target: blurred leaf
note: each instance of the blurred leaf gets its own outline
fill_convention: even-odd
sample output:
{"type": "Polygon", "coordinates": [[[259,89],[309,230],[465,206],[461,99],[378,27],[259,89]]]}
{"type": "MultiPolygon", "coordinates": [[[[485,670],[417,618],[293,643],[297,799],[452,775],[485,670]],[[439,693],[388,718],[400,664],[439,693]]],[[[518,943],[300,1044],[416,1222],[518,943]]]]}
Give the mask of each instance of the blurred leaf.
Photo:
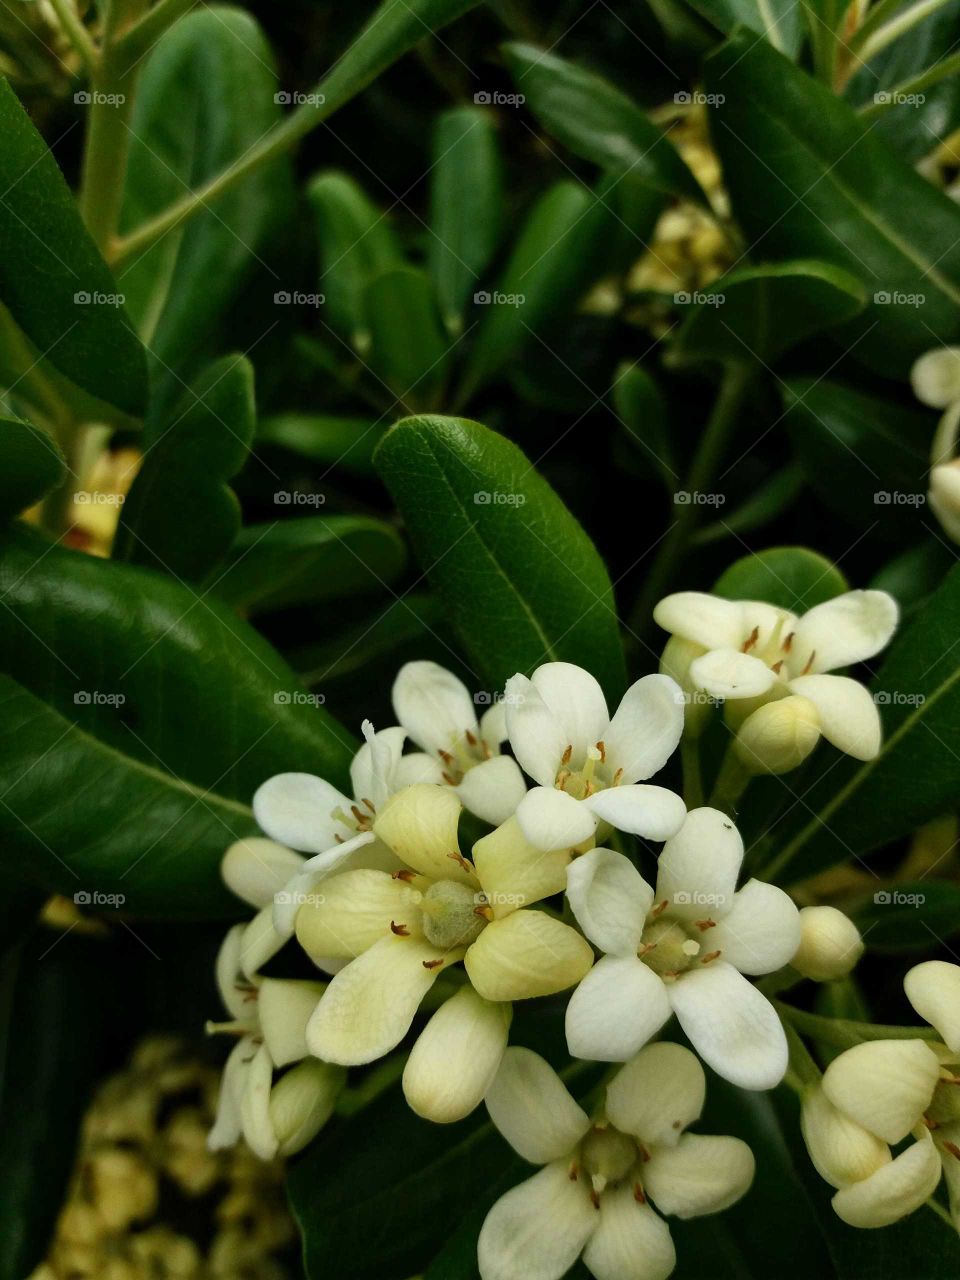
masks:
{"type": "Polygon", "coordinates": [[[614,376],[612,395],[614,407],[628,437],[637,448],[638,457],[644,462],[646,469],[651,470],[661,479],[668,492],[672,495],[680,479],[672,444],[667,407],[662,391],[649,373],[642,366],[622,364],[614,376]]]}
{"type": "MultiPolygon", "coordinates": [[[[175,23],[157,42],[144,65],[133,113],[120,231],[130,233],[220,172],[244,153],[280,119],[272,51],[255,19],[243,10],[225,5],[205,6],[175,23]]],[[[166,413],[207,353],[213,331],[227,311],[290,192],[287,162],[282,160],[262,168],[187,223],[167,233],[123,268],[120,283],[135,321],[152,355],[152,379],[161,392],[156,408],[166,413]]]]}
{"type": "Polygon", "coordinates": [[[66,474],[66,462],[57,444],[49,433],[24,420],[0,416],[0,519],[14,515],[36,503],[62,482],[66,474]]]}
{"type": "Polygon", "coordinates": [[[866,291],[858,279],[850,273],[823,262],[796,261],[741,268],[717,280],[689,298],[693,304],[676,335],[674,351],[683,360],[756,361],[771,365],[785,352],[805,338],[857,315],[866,304],[866,291]]]}
{"type": "Polygon", "coordinates": [[[97,397],[135,416],[143,410],[147,389],[145,355],[117,296],[127,289],[115,281],[84,226],[75,200],[54,158],[5,79],[0,79],[0,132],[5,140],[0,155],[0,298],[43,357],[74,382],[97,397]]]}
{"type": "Polygon", "coordinates": [[[896,556],[878,571],[869,584],[872,589],[886,590],[896,598],[903,612],[911,612],[924,602],[940,584],[956,560],[953,551],[937,539],[926,539],[921,543],[896,556]]]}
{"type": "Polygon", "coordinates": [[[733,208],[750,241],[763,244],[764,253],[779,259],[810,257],[833,263],[860,278],[873,301],[861,317],[836,333],[853,355],[884,376],[905,377],[913,360],[931,346],[931,333],[947,344],[960,336],[960,208],[900,160],[844,102],[749,31],[741,28],[704,63],[707,92],[725,93],[725,103],[711,111],[713,140],[720,154],[733,208]]]}
{"type": "Polygon", "coordinates": [[[424,272],[410,267],[399,267],[387,271],[371,280],[364,291],[363,304],[371,334],[370,347],[366,362],[373,372],[388,385],[407,410],[433,407],[444,378],[445,368],[451,348],[450,340],[442,329],[430,280],[424,272]]]}
{"type": "Polygon", "coordinates": [[[696,531],[691,540],[693,545],[707,545],[727,537],[749,532],[762,527],[780,515],[792,505],[803,489],[804,479],[801,469],[794,465],[788,465],[775,472],[744,502],[719,520],[696,531]]]}
{"type": "Polygon", "coordinates": [[[225,559],[241,526],[240,504],[226,482],[242,468],[255,430],[253,367],[243,356],[229,355],[208,367],[194,382],[173,412],[171,422],[153,426],[147,434],[144,461],[123,507],[114,546],[114,557],[152,568],[182,580],[199,583],[225,559]]]}
{"type": "Polygon", "coordinates": [[[444,323],[453,333],[460,330],[464,306],[493,257],[500,237],[503,207],[503,183],[496,134],[490,114],[471,107],[458,107],[439,114],[434,130],[430,199],[429,265],[444,323]]]}
{"type": "Polygon", "coordinates": [[[403,420],[389,431],[377,453],[377,464],[406,522],[415,551],[460,635],[466,656],[491,693],[502,688],[507,677],[554,659],[585,665],[597,676],[609,697],[620,696],[626,678],[610,578],[590,539],[547,483],[514,444],[477,423],[457,418],[425,416],[403,420]]]}
{"type": "Polygon", "coordinates": [[[845,910],[854,919],[868,948],[893,952],[927,950],[939,940],[945,940],[960,931],[960,886],[927,878],[916,882],[904,882],[872,891],[861,900],[845,903],[845,910]]]}
{"type": "Polygon", "coordinates": [[[802,613],[850,589],[840,570],[826,558],[805,547],[786,547],[772,548],[742,557],[729,567],[714,584],[712,593],[727,599],[764,601],[795,613],[802,613]]]}
{"type": "Polygon", "coordinates": [[[505,48],[517,88],[525,95],[526,101],[543,126],[569,150],[613,173],[629,171],[662,194],[706,202],[702,189],[672,144],[634,101],[602,77],[530,44],[510,43],[505,48]]]}
{"type": "Polygon", "coordinates": [[[339,516],[306,516],[274,523],[244,527],[236,542],[230,562],[210,587],[220,599],[243,611],[255,614],[309,602],[324,602],[383,589],[399,575],[406,560],[402,538],[390,524],[369,517],[343,515],[339,516]]]}
{"type": "Polygon", "coordinates": [[[373,452],[386,429],[386,424],[376,422],[371,419],[323,414],[291,413],[279,414],[260,420],[255,443],[276,445],[322,465],[367,474],[373,470],[373,452]]]}
{"type": "MultiPolygon", "coordinates": [[[[431,594],[413,592],[391,601],[372,621],[365,619],[328,638],[302,646],[287,655],[291,665],[306,685],[313,687],[350,677],[356,672],[376,664],[397,668],[396,652],[409,645],[426,646],[431,635],[444,629],[445,619],[442,604],[431,594]]],[[[447,653],[447,666],[451,655],[447,653]]]]}
{"type": "Polygon", "coordinates": [[[793,0],[690,0],[694,9],[723,33],[729,34],[741,24],[764,37],[774,48],[795,59],[801,48],[804,31],[801,5],[793,0]]]}

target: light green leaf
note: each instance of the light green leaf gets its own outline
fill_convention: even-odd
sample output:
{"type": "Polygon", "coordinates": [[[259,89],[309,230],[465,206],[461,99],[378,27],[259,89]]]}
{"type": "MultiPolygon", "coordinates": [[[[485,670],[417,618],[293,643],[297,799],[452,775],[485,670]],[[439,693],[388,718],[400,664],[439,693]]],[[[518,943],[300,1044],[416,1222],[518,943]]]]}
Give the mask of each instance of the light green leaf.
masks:
{"type": "Polygon", "coordinates": [[[694,9],[723,33],[730,34],[740,23],[762,36],[776,49],[795,59],[801,47],[804,33],[801,4],[793,0],[690,0],[694,9]]]}
{"type": "Polygon", "coordinates": [[[265,418],[258,424],[256,443],[275,445],[322,465],[366,474],[373,470],[373,451],[386,429],[386,424],[371,419],[324,414],[284,413],[265,418]]]}
{"type": "Polygon", "coordinates": [[[742,557],[729,567],[714,584],[712,592],[727,599],[764,601],[796,613],[802,613],[848,590],[849,586],[841,571],[825,557],[806,548],[786,546],[772,548],[742,557]]]}
{"type": "Polygon", "coordinates": [[[430,279],[423,271],[409,267],[387,270],[368,283],[363,296],[363,307],[369,324],[371,340],[366,362],[376,375],[391,388],[402,406],[408,410],[433,408],[444,377],[451,341],[442,328],[430,279]]]}

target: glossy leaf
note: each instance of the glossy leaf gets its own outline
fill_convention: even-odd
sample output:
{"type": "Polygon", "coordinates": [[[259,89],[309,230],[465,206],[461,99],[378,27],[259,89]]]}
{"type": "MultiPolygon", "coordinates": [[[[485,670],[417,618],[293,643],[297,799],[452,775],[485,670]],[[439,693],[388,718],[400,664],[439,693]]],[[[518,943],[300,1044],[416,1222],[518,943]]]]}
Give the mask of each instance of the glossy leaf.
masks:
{"type": "Polygon", "coordinates": [[[254,433],[255,411],[252,365],[243,357],[228,356],[210,366],[189,389],[172,414],[171,422],[155,425],[147,437],[144,461],[123,507],[113,557],[153,568],[184,581],[200,582],[221,563],[236,538],[241,524],[239,502],[226,482],[239,471],[245,460],[254,433]]]}
{"type": "MultiPolygon", "coordinates": [[[[436,638],[446,627],[442,604],[432,594],[412,592],[393,600],[372,619],[365,618],[328,638],[304,645],[287,654],[288,659],[305,684],[311,687],[322,686],[330,682],[349,678],[361,670],[399,669],[398,650],[409,649],[409,657],[422,657],[432,637],[436,638]]],[[[454,655],[441,639],[437,641],[437,660],[449,666],[454,655]]]]}
{"type": "Polygon", "coordinates": [[[0,518],[16,514],[37,502],[60,484],[66,474],[66,462],[57,444],[47,432],[26,421],[8,417],[0,417],[0,518]]]}
{"type": "Polygon", "coordinates": [[[792,505],[803,490],[804,478],[800,468],[794,465],[789,465],[777,471],[741,504],[723,515],[721,519],[696,531],[692,538],[693,545],[705,545],[760,528],[780,515],[792,505]]]}
{"type": "Polygon", "coordinates": [[[786,0],[714,0],[690,0],[696,11],[723,33],[729,34],[740,24],[763,36],[773,47],[794,59],[798,53],[803,41],[803,17],[801,4],[786,0]]]}
{"type": "Polygon", "coordinates": [[[938,539],[926,540],[897,555],[876,574],[869,584],[871,588],[887,591],[895,597],[903,612],[914,612],[939,586],[955,561],[953,550],[938,539]]]}
{"type": "Polygon", "coordinates": [[[895,885],[874,890],[861,900],[847,904],[846,909],[857,924],[868,948],[893,952],[929,949],[938,939],[944,942],[960,930],[960,886],[928,878],[914,882],[899,882],[895,885]]]}
{"type": "Polygon", "coordinates": [[[804,338],[856,316],[866,304],[866,292],[860,281],[848,272],[823,262],[795,261],[737,269],[710,284],[701,293],[691,295],[674,345],[677,355],[686,360],[711,359],[737,362],[756,360],[769,365],[804,338]]]}
{"type": "Polygon", "coordinates": [[[229,564],[216,578],[211,588],[217,596],[235,607],[253,614],[304,603],[320,603],[386,588],[399,574],[405,562],[405,550],[400,536],[392,526],[375,519],[357,516],[312,516],[246,527],[238,538],[229,564]]]}
{"type": "Polygon", "coordinates": [[[372,338],[366,363],[378,378],[388,386],[407,410],[433,407],[444,378],[445,367],[451,348],[451,341],[442,328],[430,280],[424,272],[410,267],[400,267],[385,272],[371,280],[364,291],[363,305],[372,338]]]}
{"type": "Polygon", "coordinates": [[[377,452],[377,464],[406,522],[418,559],[447,608],[469,661],[489,692],[501,690],[507,677],[553,659],[585,665],[598,677],[609,698],[621,694],[625,676],[613,595],[608,573],[588,536],[517,446],[477,423],[457,418],[425,416],[403,420],[390,430],[377,452]]]}
{"type": "Polygon", "coordinates": [[[326,467],[335,467],[366,474],[373,469],[373,451],[386,429],[386,424],[372,419],[324,414],[282,413],[261,420],[257,429],[256,444],[276,445],[326,467]]]}
{"type": "Polygon", "coordinates": [[[720,155],[735,214],[750,240],[775,259],[815,258],[830,262],[860,278],[872,301],[861,317],[836,333],[844,348],[885,376],[905,376],[912,360],[930,346],[932,333],[945,343],[960,337],[960,208],[901,161],[847,105],[751,32],[740,28],[705,64],[706,91],[726,94],[723,106],[711,112],[712,134],[720,155]]]}
{"type": "Polygon", "coordinates": [[[848,590],[849,586],[840,570],[822,555],[806,548],[789,546],[772,548],[742,557],[729,567],[714,584],[712,592],[727,599],[764,601],[800,614],[848,590]]]}
{"type": "Polygon", "coordinates": [[[0,132],[4,140],[0,160],[0,299],[43,357],[84,390],[132,415],[140,414],[145,404],[147,383],[144,351],[128,320],[119,297],[127,287],[115,281],[84,226],[75,201],[50,151],[5,79],[0,79],[0,132]]]}

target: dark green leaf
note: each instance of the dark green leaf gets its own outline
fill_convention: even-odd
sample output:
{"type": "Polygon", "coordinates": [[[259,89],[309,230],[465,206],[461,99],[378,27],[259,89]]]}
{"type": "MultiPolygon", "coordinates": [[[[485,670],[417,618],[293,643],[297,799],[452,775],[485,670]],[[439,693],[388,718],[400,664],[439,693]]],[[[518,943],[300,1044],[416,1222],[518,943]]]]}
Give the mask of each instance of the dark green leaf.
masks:
{"type": "Polygon", "coordinates": [[[823,556],[804,547],[776,547],[741,558],[728,568],[714,584],[713,593],[731,600],[761,600],[794,612],[801,613],[848,590],[849,586],[840,570],[823,556]]]}
{"type": "Polygon", "coordinates": [[[124,313],[121,296],[127,285],[115,281],[83,224],[75,201],[47,145],[34,127],[6,80],[0,80],[0,133],[5,141],[0,153],[0,297],[42,356],[89,393],[131,414],[140,414],[146,400],[146,370],[144,352],[124,313]]]}
{"type": "Polygon", "coordinates": [[[37,502],[60,484],[66,474],[66,462],[57,444],[48,433],[26,421],[0,416],[0,519],[16,514],[37,502]]]}
{"type": "Polygon", "coordinates": [[[636,445],[639,457],[662,481],[672,496],[680,479],[673,453],[666,402],[660,389],[646,369],[639,365],[625,365],[618,368],[613,385],[613,404],[629,439],[636,445]]]}
{"type": "Polygon", "coordinates": [[[239,471],[246,458],[255,427],[253,368],[243,356],[227,356],[209,367],[178,404],[169,423],[151,425],[143,464],[122,510],[113,556],[168,573],[175,578],[192,582],[203,581],[226,556],[240,529],[240,509],[235,495],[226,482],[239,471]]]}
{"type": "Polygon", "coordinates": [[[845,909],[855,921],[868,948],[895,952],[926,949],[960,931],[960,886],[931,879],[915,882],[904,882],[872,891],[861,900],[845,903],[845,909]]]}
{"type": "Polygon", "coordinates": [[[723,516],[722,519],[695,532],[692,539],[693,545],[705,545],[733,535],[751,531],[761,527],[787,510],[803,490],[804,478],[801,469],[794,465],[789,465],[776,472],[739,506],[723,516]]]}
{"type": "Polygon", "coordinates": [[[921,543],[898,555],[884,566],[869,583],[870,588],[887,591],[897,599],[902,611],[911,612],[925,601],[940,584],[955,561],[954,553],[938,539],[926,539],[921,543]]]}
{"type": "Polygon", "coordinates": [[[831,262],[859,277],[873,301],[861,317],[838,332],[838,338],[856,357],[887,376],[905,376],[913,359],[931,346],[931,333],[945,343],[960,338],[960,208],[899,159],[848,106],[748,30],[741,29],[704,63],[707,90],[725,94],[725,103],[711,112],[712,129],[735,213],[750,239],[776,260],[809,257],[831,262]]]}
{"type": "Polygon", "coordinates": [[[676,337],[676,354],[685,360],[756,361],[771,365],[786,351],[806,337],[856,316],[866,304],[866,291],[857,277],[826,262],[798,261],[739,268],[692,295],[679,295],[691,306],[676,337]]]}
{"type": "Polygon", "coordinates": [[[443,379],[451,342],[442,329],[430,280],[424,272],[410,267],[400,267],[387,271],[370,281],[364,292],[363,304],[371,334],[370,349],[366,361],[378,378],[388,385],[408,411],[433,407],[443,379]]]}
{"type": "MultiPolygon", "coordinates": [[[[372,620],[365,619],[327,639],[306,645],[288,654],[288,659],[306,685],[313,687],[349,677],[374,663],[396,669],[399,665],[394,654],[406,646],[416,646],[422,651],[429,643],[430,637],[444,629],[445,619],[442,604],[429,593],[407,593],[393,601],[372,620]]],[[[446,656],[447,666],[452,655],[448,652],[446,656]]],[[[445,647],[438,642],[438,649],[445,647]]]]}
{"type": "Polygon", "coordinates": [[[405,564],[405,552],[402,540],[394,527],[370,517],[346,516],[302,517],[271,524],[246,526],[237,540],[230,563],[211,585],[216,595],[240,610],[257,613],[298,604],[324,602],[382,589],[397,577],[405,564]]]}
{"type": "Polygon", "coordinates": [[[691,0],[693,7],[719,30],[729,35],[740,23],[763,36],[772,46],[794,59],[802,46],[803,26],[801,5],[790,0],[691,0]]]}
{"type": "Polygon", "coordinates": [[[387,426],[371,419],[320,414],[285,413],[262,419],[257,430],[256,444],[275,444],[314,462],[366,474],[373,469],[373,452],[387,426]]]}
{"type": "Polygon", "coordinates": [[[405,419],[389,431],[377,453],[377,463],[405,519],[417,556],[447,607],[471,663],[492,692],[517,671],[528,672],[543,662],[560,659],[583,665],[597,676],[609,697],[620,696],[624,682],[624,666],[611,585],[605,568],[589,537],[515,444],[475,422],[435,416],[405,419]]]}

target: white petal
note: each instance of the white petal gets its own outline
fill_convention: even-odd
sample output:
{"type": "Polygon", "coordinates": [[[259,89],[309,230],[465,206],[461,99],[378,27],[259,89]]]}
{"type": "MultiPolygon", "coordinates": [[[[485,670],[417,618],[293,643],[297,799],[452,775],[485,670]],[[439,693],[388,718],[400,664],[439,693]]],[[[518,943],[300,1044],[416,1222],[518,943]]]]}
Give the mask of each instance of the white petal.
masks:
{"type": "Polygon", "coordinates": [[[494,826],[500,825],[513,815],[527,793],[527,787],[518,763],[510,756],[495,756],[468,770],[456,790],[465,808],[478,817],[494,826]]]}
{"type": "Polygon", "coordinates": [[[914,362],[910,372],[911,385],[915,395],[924,405],[942,410],[960,398],[960,347],[939,347],[925,353],[914,362]]]}
{"type": "Polygon", "coordinates": [[[575,990],[567,1007],[565,1022],[568,1049],[572,1057],[600,1061],[627,1061],[660,1029],[670,1016],[671,1007],[663,981],[636,956],[607,956],[600,959],[575,990]]]}
{"type": "Polygon", "coordinates": [[[684,974],[667,988],[670,1001],[684,1031],[703,1060],[724,1078],[744,1089],[761,1090],[772,1088],[782,1079],[787,1067],[788,1051],[784,1031],[774,1007],[753,985],[730,965],[720,960],[684,974]]]}
{"type": "Polygon", "coordinates": [[[283,937],[293,936],[297,911],[308,901],[321,881],[335,871],[349,869],[367,857],[360,850],[365,850],[372,855],[376,840],[371,832],[363,832],[306,860],[301,867],[273,897],[273,927],[283,937]]]}
{"type": "Polygon", "coordinates": [[[865,1179],[892,1159],[886,1143],[850,1119],[828,1099],[820,1085],[809,1090],[803,1100],[801,1114],[801,1130],[811,1160],[820,1176],[836,1188],[865,1179]]]}
{"type": "Polygon", "coordinates": [[[261,829],[273,840],[305,853],[320,853],[333,846],[338,836],[345,840],[356,832],[345,822],[332,816],[335,811],[349,812],[351,801],[324,779],[305,773],[283,773],[270,778],[259,787],[253,797],[254,815],[261,829]]]}
{"type": "Polygon", "coordinates": [[[903,1140],[920,1120],[931,1101],[940,1071],[937,1055],[921,1040],[898,1040],[870,1040],[843,1052],[829,1064],[823,1078],[823,1088],[829,1100],[849,1117],[888,1143],[895,1144],[903,1140]]]}
{"type": "Polygon", "coordinates": [[[597,680],[583,668],[566,662],[552,662],[540,666],[533,673],[531,681],[563,729],[567,745],[572,746],[574,761],[581,761],[590,747],[594,747],[603,738],[610,720],[605,698],[597,680]]]}
{"type": "Polygon", "coordinates": [[[227,850],[221,864],[221,875],[228,888],[243,901],[258,909],[272,902],[276,892],[284,887],[288,880],[301,869],[304,861],[301,855],[275,841],[259,837],[251,837],[234,842],[227,850]]]}
{"type": "Polygon", "coordinates": [[[941,1177],[941,1163],[932,1139],[924,1137],[910,1146],[891,1162],[883,1166],[870,1176],[838,1191],[832,1201],[834,1209],[843,1221],[854,1227],[873,1228],[889,1225],[919,1208],[935,1191],[941,1177]]]}
{"type": "Polygon", "coordinates": [[[960,1052],[960,966],[944,961],[928,961],[915,966],[909,970],[904,979],[904,991],[913,1008],[920,1017],[933,1026],[951,1051],[960,1052]]]}
{"type": "Polygon", "coordinates": [[[431,661],[418,661],[404,664],[393,685],[392,698],[394,711],[399,722],[413,741],[424,750],[435,754],[442,750],[447,751],[469,731],[476,733],[478,726],[474,701],[465,685],[451,672],[431,661]]]}
{"type": "Polygon", "coordinates": [[[823,673],[871,658],[887,645],[897,626],[899,610],[895,599],[883,590],[850,591],[816,606],[799,619],[788,658],[790,673],[798,676],[806,672],[823,673]]]}
{"type": "Polygon", "coordinates": [[[516,811],[516,816],[525,837],[534,846],[545,851],[567,849],[582,843],[592,837],[596,829],[596,819],[585,803],[562,791],[549,787],[535,787],[525,794],[516,811]]]}
{"type": "Polygon", "coordinates": [[[375,733],[370,721],[364,721],[362,727],[365,740],[354,757],[350,767],[351,784],[356,801],[363,807],[363,802],[368,799],[376,809],[383,804],[395,788],[393,781],[395,771],[402,754],[406,733],[402,727],[391,727],[375,733]]]}
{"type": "Polygon", "coordinates": [[[273,924],[271,905],[263,908],[246,926],[240,942],[240,964],[242,972],[250,979],[285,945],[287,938],[276,930],[273,924]]]}
{"type": "Polygon", "coordinates": [[[699,1118],[705,1101],[706,1081],[704,1071],[697,1057],[686,1047],[667,1041],[662,1041],[647,1046],[623,1066],[607,1087],[605,1108],[608,1119],[620,1131],[632,1134],[647,1146],[675,1146],[685,1128],[699,1118]]]}
{"type": "Polygon", "coordinates": [[[487,925],[465,955],[465,968],[475,989],[487,999],[509,1001],[553,994],[575,985],[591,967],[594,957],[591,947],[576,930],[541,911],[520,909],[487,925]]]}
{"type": "Polygon", "coordinates": [[[791,898],[782,889],[751,878],[734,896],[732,909],[719,923],[704,934],[704,945],[710,950],[720,950],[724,959],[744,974],[755,975],[771,973],[789,963],[799,947],[801,936],[800,913],[791,898]]]}
{"type": "Polygon", "coordinates": [[[498,752],[503,743],[507,741],[508,736],[506,716],[506,706],[502,697],[498,697],[480,717],[479,727],[481,738],[494,752],[498,752]]]}
{"type": "Polygon", "coordinates": [[[272,1160],[277,1154],[279,1142],[270,1118],[269,1107],[273,1073],[273,1065],[266,1045],[261,1045],[254,1055],[246,1073],[240,1101],[240,1111],[243,1137],[249,1147],[261,1160],[272,1160]]]}
{"type": "Polygon", "coordinates": [[[750,1187],[755,1171],[755,1160],[748,1145],[736,1137],[683,1134],[674,1148],[655,1147],[642,1171],[644,1187],[661,1212],[684,1219],[722,1211],[740,1199],[750,1187]]]}
{"type": "Polygon", "coordinates": [[[639,872],[625,856],[608,849],[594,849],[572,861],[567,872],[567,897],[577,922],[588,939],[603,952],[615,955],[636,955],[647,915],[654,901],[653,890],[643,879],[639,872]]]}
{"type": "Polygon", "coordinates": [[[574,1100],[554,1069],[541,1057],[529,1049],[514,1046],[507,1049],[485,1099],[488,1112],[498,1130],[520,1156],[534,1164],[544,1164],[569,1156],[590,1126],[589,1118],[574,1100]]]}
{"type": "Polygon", "coordinates": [[[257,1012],[263,1039],[275,1067],[281,1067],[297,1061],[307,1056],[308,1050],[305,1037],[306,1027],[325,989],[325,984],[311,981],[264,979],[258,989],[257,1012]]]}
{"type": "Polygon", "coordinates": [[[769,691],[777,681],[772,669],[757,657],[734,648],[717,648],[697,658],[691,663],[690,676],[695,686],[716,698],[733,699],[757,697],[769,691]]]}
{"type": "Polygon", "coordinates": [[[682,690],[675,681],[664,675],[648,675],[635,682],[624,696],[603,738],[607,761],[614,770],[622,770],[623,783],[633,783],[650,777],[661,769],[678,746],[684,724],[684,699],[682,690]]]}
{"type": "Polygon", "coordinates": [[[736,883],[743,857],[743,844],[740,834],[732,820],[722,811],[707,806],[688,811],[681,829],[667,841],[660,855],[656,888],[656,902],[669,902],[669,914],[693,920],[702,919],[706,908],[714,919],[719,919],[732,909],[736,883]]]}
{"type": "Polygon", "coordinates": [[[525,676],[517,673],[507,681],[504,698],[506,709],[506,721],[510,745],[522,769],[540,785],[552,788],[568,743],[566,734],[561,724],[531,681],[525,676]]]}
{"type": "Polygon", "coordinates": [[[589,1198],[584,1181],[570,1181],[565,1163],[558,1162],[543,1169],[502,1196],[487,1215],[477,1240],[478,1264],[481,1280],[560,1280],[578,1258],[596,1225],[598,1216],[589,1198]]]}
{"type": "Polygon", "coordinates": [[[632,833],[657,842],[665,840],[677,833],[683,825],[687,812],[682,798],[666,788],[641,783],[613,787],[596,793],[584,802],[594,814],[620,831],[632,833]]]}
{"type": "Polygon", "coordinates": [[[859,682],[848,677],[821,674],[796,677],[789,682],[790,689],[813,703],[819,714],[821,731],[824,737],[840,750],[860,760],[871,760],[878,754],[881,746],[882,730],[878,708],[869,690],[859,682]]]}
{"type": "Polygon", "coordinates": [[[700,592],[681,592],[666,597],[657,604],[653,613],[654,620],[661,627],[672,634],[701,645],[708,649],[740,646],[746,638],[742,609],[739,603],[700,592]]]}
{"type": "Polygon", "coordinates": [[[476,882],[471,870],[459,859],[458,826],[462,805],[452,788],[419,783],[396,793],[378,814],[373,827],[374,832],[407,866],[434,879],[453,879],[474,886],[476,882]]]}
{"type": "Polygon", "coordinates": [[[458,960],[463,953],[459,951],[444,953],[416,939],[391,936],[382,939],[335,975],[315,1011],[307,1027],[307,1042],[311,1053],[325,1061],[350,1066],[371,1062],[392,1050],[407,1033],[422,1000],[444,968],[458,960]],[[432,969],[425,966],[437,960],[442,962],[432,969]]]}
{"type": "Polygon", "coordinates": [[[395,768],[393,780],[395,792],[421,782],[439,785],[444,783],[442,763],[437,758],[424,752],[413,752],[401,757],[395,768]]]}
{"type": "Polygon", "coordinates": [[[464,986],[438,1009],[417,1039],[403,1072],[403,1089],[408,1104],[419,1116],[436,1123],[451,1123],[464,1118],[479,1105],[494,1079],[506,1048],[512,1012],[510,1004],[485,1001],[469,986],[464,986]]]}
{"type": "Polygon", "coordinates": [[[605,1190],[600,1202],[599,1222],[584,1251],[583,1258],[585,1265],[597,1280],[666,1280],[676,1265],[676,1255],[668,1226],[649,1205],[638,1203],[629,1184],[605,1190]]]}
{"type": "Polygon", "coordinates": [[[241,959],[244,933],[247,925],[237,924],[228,931],[218,951],[215,966],[215,974],[218,990],[225,1008],[234,1019],[253,1022],[250,982],[243,977],[241,959]]]}
{"type": "Polygon", "coordinates": [[[226,1061],[221,1079],[215,1121],[207,1137],[208,1150],[215,1151],[231,1147],[239,1140],[242,1129],[240,1107],[248,1071],[256,1050],[252,1036],[246,1036],[237,1042],[226,1061]]]}

